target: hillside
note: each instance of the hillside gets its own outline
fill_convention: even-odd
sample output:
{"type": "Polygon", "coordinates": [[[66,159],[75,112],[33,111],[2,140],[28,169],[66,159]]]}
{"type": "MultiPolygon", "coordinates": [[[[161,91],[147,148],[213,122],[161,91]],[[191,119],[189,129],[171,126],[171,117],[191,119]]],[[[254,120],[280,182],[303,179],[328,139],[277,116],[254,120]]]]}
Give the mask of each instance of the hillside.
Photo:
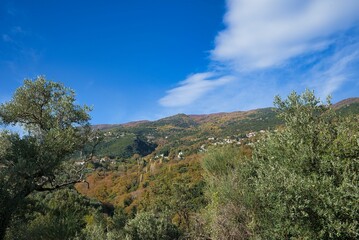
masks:
{"type": "MultiPolygon", "coordinates": [[[[144,156],[152,153],[152,157],[158,155],[163,154],[167,156],[174,157],[180,152],[188,154],[197,153],[201,151],[201,146],[229,141],[238,141],[247,137],[245,135],[253,132],[266,131],[278,127],[281,123],[276,116],[275,108],[263,108],[247,111],[239,111],[227,113],[222,113],[194,115],[179,114],[154,121],[146,121],[146,120],[121,124],[110,124],[94,125],[93,128],[104,131],[105,140],[101,145],[98,154],[101,156],[109,156],[113,158],[128,158],[137,153],[144,156]],[[136,141],[140,143],[136,145],[136,141]]],[[[359,114],[359,98],[351,98],[340,101],[332,106],[340,115],[355,114],[359,114]]]]}
{"type": "Polygon", "coordinates": [[[341,115],[355,114],[359,114],[359,98],[349,98],[344,100],[343,100],[333,105],[333,108],[337,110],[341,115]]]}
{"type": "Polygon", "coordinates": [[[281,123],[276,117],[275,109],[271,108],[265,108],[248,111],[243,111],[228,113],[222,113],[203,115],[193,115],[179,114],[154,121],[142,121],[123,124],[110,125],[106,124],[93,126],[94,129],[98,129],[104,132],[105,140],[100,144],[98,154],[101,157],[108,156],[112,158],[123,159],[128,158],[137,153],[143,156],[152,153],[153,156],[163,154],[167,156],[173,157],[182,151],[185,155],[196,153],[200,150],[203,144],[212,144],[230,140],[238,141],[242,138],[246,138],[246,133],[262,131],[273,129],[281,123]],[[136,141],[140,141],[139,149],[135,149],[131,146],[136,145],[136,141]]]}
{"type": "Polygon", "coordinates": [[[359,97],[355,97],[357,98],[348,98],[340,101],[334,104],[333,103],[333,107],[336,109],[339,109],[343,107],[346,107],[351,105],[355,105],[359,103],[359,97]]]}
{"type": "MultiPolygon", "coordinates": [[[[142,121],[119,125],[98,125],[93,128],[102,130],[105,139],[98,147],[91,171],[96,170],[88,176],[89,188],[81,184],[77,186],[79,191],[88,196],[123,207],[129,212],[134,207],[139,208],[144,197],[153,195],[158,197],[157,189],[165,181],[170,182],[174,180],[179,181],[188,181],[192,184],[201,184],[202,178],[200,162],[205,152],[214,145],[234,145],[251,154],[251,142],[256,141],[258,135],[269,130],[275,129],[283,123],[276,118],[276,112],[274,108],[264,108],[247,111],[240,111],[228,113],[220,113],[204,115],[193,115],[179,114],[154,121],[142,121]]],[[[359,102],[357,98],[340,101],[332,107],[342,115],[359,114],[359,102]]],[[[145,203],[148,204],[148,198],[145,203]]]]}

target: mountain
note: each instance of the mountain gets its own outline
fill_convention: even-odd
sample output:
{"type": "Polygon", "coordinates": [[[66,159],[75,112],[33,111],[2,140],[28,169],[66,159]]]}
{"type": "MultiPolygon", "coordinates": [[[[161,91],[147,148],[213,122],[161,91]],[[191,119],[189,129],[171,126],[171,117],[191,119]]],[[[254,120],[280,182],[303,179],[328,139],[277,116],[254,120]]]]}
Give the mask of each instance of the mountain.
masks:
{"type": "Polygon", "coordinates": [[[352,106],[350,105],[355,105],[355,107],[358,103],[359,105],[359,97],[355,97],[357,98],[348,98],[340,101],[334,104],[333,103],[333,108],[338,109],[345,107],[352,106]]]}
{"type": "Polygon", "coordinates": [[[181,151],[187,154],[197,153],[201,145],[208,143],[208,139],[219,139],[219,141],[226,138],[237,139],[245,137],[247,133],[263,130],[273,129],[281,123],[276,117],[275,109],[271,108],[264,108],[248,111],[241,111],[229,113],[220,113],[204,115],[193,115],[179,114],[154,121],[143,121],[121,124],[109,125],[105,124],[92,126],[93,128],[103,131],[105,138],[104,142],[100,144],[97,154],[101,157],[109,156],[114,158],[126,159],[136,153],[143,155],[153,153],[154,156],[161,154],[175,156],[181,151]],[[141,145],[140,149],[132,147],[141,145]]]}
{"type": "MultiPolygon", "coordinates": [[[[224,145],[233,145],[242,149],[244,153],[250,155],[252,142],[257,141],[259,135],[266,131],[275,129],[283,123],[276,117],[276,108],[264,108],[247,111],[239,111],[228,113],[222,113],[194,115],[179,114],[154,121],[140,121],[123,124],[107,125],[96,125],[92,128],[101,130],[105,140],[98,146],[96,154],[97,158],[88,166],[89,172],[87,179],[88,184],[79,184],[75,187],[82,193],[90,197],[122,207],[129,213],[136,209],[152,203],[160,196],[166,198],[168,194],[162,190],[167,188],[167,184],[173,182],[184,182],[192,186],[202,186],[202,173],[201,160],[207,150],[213,146],[224,145]]],[[[359,98],[351,98],[338,102],[332,106],[340,115],[359,114],[359,98]]]]}
{"type": "Polygon", "coordinates": [[[350,98],[343,100],[333,105],[333,108],[337,110],[339,114],[343,115],[354,114],[359,114],[359,98],[350,98]]]}
{"type": "MultiPolygon", "coordinates": [[[[221,113],[194,115],[179,114],[154,121],[148,121],[144,120],[122,124],[110,124],[94,125],[93,128],[103,131],[105,136],[105,140],[99,147],[98,155],[101,157],[108,156],[113,158],[124,159],[128,158],[137,153],[142,156],[150,154],[153,156],[164,154],[172,157],[177,156],[179,152],[183,152],[187,155],[200,151],[202,145],[208,145],[213,144],[213,140],[207,139],[215,139],[219,143],[230,139],[238,141],[245,138],[248,133],[255,132],[264,131],[277,128],[282,122],[276,116],[276,112],[275,108],[264,108],[246,111],[239,111],[227,113],[221,113]]],[[[359,98],[348,98],[333,105],[333,107],[340,115],[355,114],[359,114],[359,98]]]]}

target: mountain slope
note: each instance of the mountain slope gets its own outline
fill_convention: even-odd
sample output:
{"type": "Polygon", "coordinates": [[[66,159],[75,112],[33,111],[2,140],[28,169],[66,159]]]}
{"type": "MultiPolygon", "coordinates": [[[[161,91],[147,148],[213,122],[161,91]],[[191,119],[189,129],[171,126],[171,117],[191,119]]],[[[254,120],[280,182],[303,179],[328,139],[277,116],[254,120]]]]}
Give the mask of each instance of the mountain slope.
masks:
{"type": "MultiPolygon", "coordinates": [[[[168,194],[162,190],[167,189],[167,184],[173,181],[187,183],[184,188],[202,184],[202,174],[201,161],[204,154],[210,147],[221,145],[233,145],[237,148],[241,148],[243,153],[250,155],[251,151],[251,145],[263,131],[276,128],[283,123],[276,118],[276,112],[274,108],[265,108],[248,111],[241,111],[229,113],[220,113],[204,115],[190,115],[180,114],[154,121],[144,121],[127,124],[106,126],[103,132],[105,137],[104,142],[100,145],[97,154],[102,160],[98,159],[87,179],[89,185],[78,183],[77,188],[81,193],[118,206],[123,206],[127,212],[155,203],[159,195],[165,199],[168,194]]],[[[332,107],[340,114],[359,114],[359,102],[357,98],[341,101],[332,107]]]]}
{"type": "MultiPolygon", "coordinates": [[[[193,153],[197,151],[200,145],[208,143],[208,138],[219,139],[239,139],[244,137],[250,132],[254,132],[263,131],[276,128],[282,123],[276,116],[276,112],[275,108],[264,108],[247,111],[239,111],[227,113],[222,113],[194,115],[179,114],[154,121],[140,121],[123,124],[116,124],[112,125],[108,124],[98,125],[93,126],[94,129],[98,129],[106,132],[105,142],[101,146],[100,156],[109,155],[115,157],[128,158],[131,154],[138,153],[143,156],[154,152],[153,154],[168,152],[166,149],[171,149],[174,155],[181,151],[185,150],[193,153]],[[146,146],[143,151],[138,149],[130,150],[135,143],[133,139],[141,139],[141,146],[146,146]]],[[[340,115],[355,114],[359,114],[359,98],[351,98],[340,101],[332,106],[340,115]]]]}

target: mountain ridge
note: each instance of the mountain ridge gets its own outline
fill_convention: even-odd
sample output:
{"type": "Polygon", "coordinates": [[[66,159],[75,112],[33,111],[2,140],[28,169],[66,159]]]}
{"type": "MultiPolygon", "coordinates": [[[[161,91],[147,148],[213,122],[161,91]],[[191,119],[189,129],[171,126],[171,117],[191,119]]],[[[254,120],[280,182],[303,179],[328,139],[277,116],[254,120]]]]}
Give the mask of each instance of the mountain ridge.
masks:
{"type": "MultiPolygon", "coordinates": [[[[251,114],[255,113],[259,111],[266,111],[270,109],[272,110],[276,109],[273,107],[268,107],[264,108],[260,108],[243,111],[223,112],[204,114],[190,114],[180,113],[151,121],[152,120],[139,120],[116,124],[96,124],[92,125],[92,128],[98,130],[103,130],[110,129],[118,127],[136,127],[143,124],[163,123],[172,121],[180,118],[184,119],[185,118],[194,122],[198,124],[206,123],[218,120],[222,118],[237,118],[244,117],[251,114]]],[[[333,109],[337,110],[342,108],[346,108],[352,105],[359,105],[359,97],[352,97],[341,100],[334,104],[332,104],[333,109]]]]}

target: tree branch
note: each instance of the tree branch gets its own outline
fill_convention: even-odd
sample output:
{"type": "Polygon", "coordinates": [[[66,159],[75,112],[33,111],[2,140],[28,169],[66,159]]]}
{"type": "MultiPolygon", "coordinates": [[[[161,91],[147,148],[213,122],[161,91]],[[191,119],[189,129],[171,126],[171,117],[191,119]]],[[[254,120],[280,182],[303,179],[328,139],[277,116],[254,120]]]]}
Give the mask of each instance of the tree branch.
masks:
{"type": "Polygon", "coordinates": [[[78,183],[85,183],[87,184],[87,188],[89,188],[89,184],[86,180],[78,179],[80,180],[76,180],[68,182],[61,184],[56,185],[52,187],[46,187],[40,186],[35,189],[36,191],[41,192],[48,191],[52,191],[63,188],[64,187],[78,183]]]}

